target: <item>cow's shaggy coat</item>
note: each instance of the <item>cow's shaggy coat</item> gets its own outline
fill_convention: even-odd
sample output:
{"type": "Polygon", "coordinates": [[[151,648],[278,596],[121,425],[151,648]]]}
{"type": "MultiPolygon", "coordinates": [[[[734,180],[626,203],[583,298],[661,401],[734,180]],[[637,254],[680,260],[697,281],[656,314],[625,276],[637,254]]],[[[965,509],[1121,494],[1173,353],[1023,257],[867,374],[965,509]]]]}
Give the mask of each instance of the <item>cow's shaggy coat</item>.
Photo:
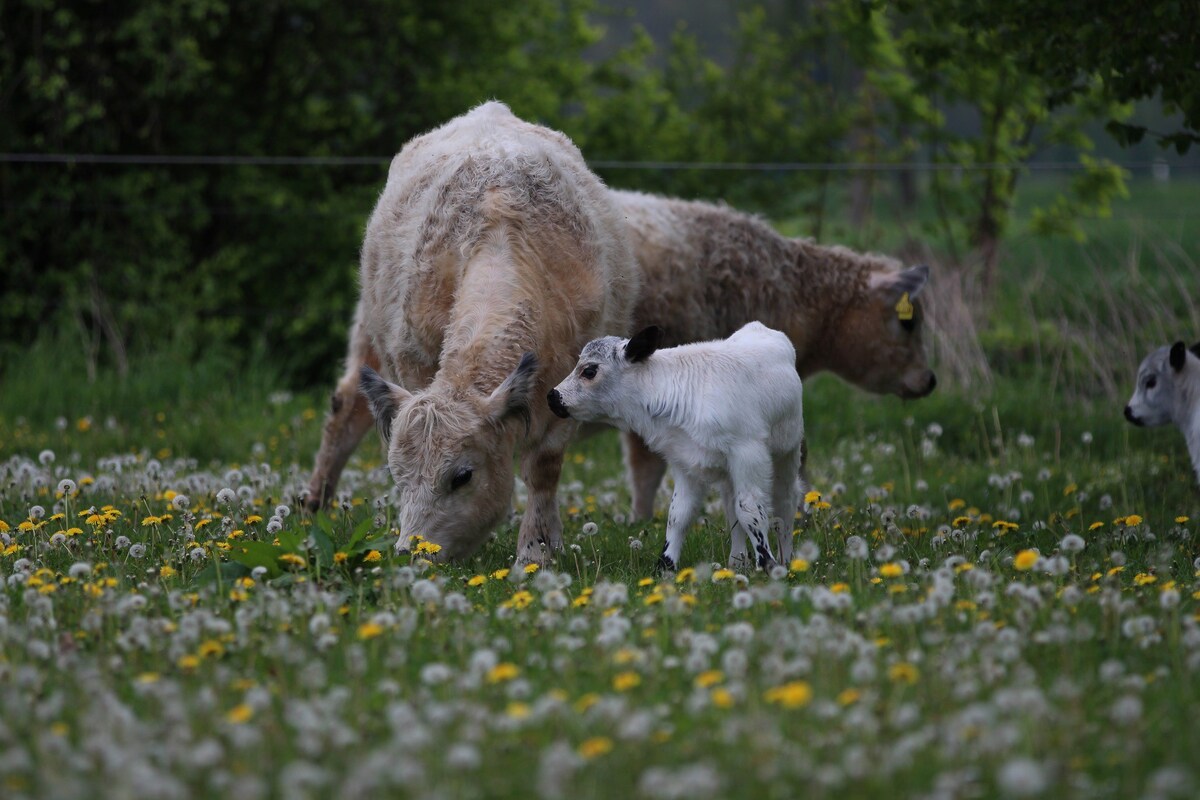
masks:
{"type": "Polygon", "coordinates": [[[401,547],[417,535],[440,546],[443,558],[463,557],[474,551],[511,508],[514,451],[522,451],[521,469],[529,494],[518,541],[518,558],[537,562],[562,545],[556,494],[563,450],[574,428],[553,417],[541,400],[549,384],[568,371],[581,346],[603,330],[626,330],[638,285],[624,227],[604,186],[587,168],[577,148],[562,134],[519,120],[502,104],[492,101],[407,144],[391,163],[388,180],[368,223],[361,258],[361,292],[347,374],[339,384],[312,488],[319,496],[330,490],[355,438],[361,436],[373,414],[387,446],[387,463],[399,491],[401,547]],[[350,390],[360,384],[365,405],[350,390]]]}
{"type": "Polygon", "coordinates": [[[548,402],[557,415],[587,422],[603,422],[636,434],[671,465],[674,485],[660,567],[673,570],[679,562],[685,535],[697,516],[710,486],[719,486],[732,534],[731,565],[774,569],[777,565],[769,545],[768,528],[775,530],[779,555],[786,562],[792,552],[792,521],[804,486],[801,479],[804,453],[804,431],[801,380],[795,368],[796,353],[787,336],[753,321],[726,339],[656,350],[660,330],[650,326],[629,340],[611,336],[594,340],[585,346],[574,371],[549,394],[548,402]],[[753,549],[753,559],[746,557],[746,536],[753,549]]]}
{"type": "MultiPolygon", "coordinates": [[[[931,393],[937,381],[927,362],[923,340],[924,310],[918,297],[928,281],[929,271],[925,265],[904,269],[899,262],[885,256],[859,253],[840,246],[822,246],[808,239],[783,237],[760,219],[721,205],[615,190],[613,195],[629,227],[632,247],[642,275],[642,291],[634,312],[634,330],[654,324],[663,328],[666,346],[722,338],[754,319],[785,333],[796,349],[796,366],[802,378],[827,370],[868,391],[912,399],[931,393]],[[914,307],[912,319],[900,320],[895,307],[905,293],[914,307]]],[[[624,435],[624,445],[635,517],[650,517],[654,498],[666,465],[633,434],[624,435]]]]}

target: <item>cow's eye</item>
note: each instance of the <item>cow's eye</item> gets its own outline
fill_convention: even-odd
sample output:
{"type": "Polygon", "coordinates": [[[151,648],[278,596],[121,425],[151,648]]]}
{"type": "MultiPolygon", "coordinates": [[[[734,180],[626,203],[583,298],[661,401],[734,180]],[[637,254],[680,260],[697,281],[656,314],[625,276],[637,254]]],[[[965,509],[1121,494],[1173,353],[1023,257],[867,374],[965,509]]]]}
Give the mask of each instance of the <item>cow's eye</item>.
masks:
{"type": "Polygon", "coordinates": [[[1157,377],[1152,375],[1146,378],[1145,383],[1145,389],[1152,389],[1156,387],[1157,381],[1157,377]]]}
{"type": "Polygon", "coordinates": [[[582,370],[580,374],[583,379],[588,380],[594,379],[598,371],[598,365],[594,364],[587,364],[582,370]]]}
{"type": "Polygon", "coordinates": [[[468,483],[472,479],[473,471],[471,467],[462,467],[452,477],[450,485],[451,491],[455,491],[468,483]]]}

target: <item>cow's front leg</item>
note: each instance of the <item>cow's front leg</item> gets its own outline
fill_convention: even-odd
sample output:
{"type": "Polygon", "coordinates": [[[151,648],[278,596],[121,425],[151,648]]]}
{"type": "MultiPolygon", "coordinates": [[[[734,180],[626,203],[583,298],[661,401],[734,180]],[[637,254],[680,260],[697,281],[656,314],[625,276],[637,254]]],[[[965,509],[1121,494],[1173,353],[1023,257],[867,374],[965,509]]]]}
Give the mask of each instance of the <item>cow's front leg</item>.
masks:
{"type": "Polygon", "coordinates": [[[651,450],[637,434],[630,432],[622,432],[622,442],[628,482],[631,493],[633,520],[644,520],[652,518],[654,509],[654,501],[667,467],[666,462],[651,450]]]}
{"type": "Polygon", "coordinates": [[[316,511],[331,502],[344,467],[366,433],[373,426],[373,418],[366,399],[359,391],[360,368],[365,364],[378,371],[380,367],[380,359],[370,347],[356,322],[351,331],[345,371],[331,396],[330,409],[323,428],[321,441],[308,487],[305,505],[310,511],[316,511]]]}
{"type": "Polygon", "coordinates": [[[566,444],[575,433],[576,425],[568,423],[556,423],[538,445],[527,450],[522,459],[522,478],[527,488],[527,506],[520,525],[516,557],[518,563],[535,563],[546,566],[562,548],[562,525],[558,507],[557,490],[566,444]]]}
{"type": "Polygon", "coordinates": [[[676,571],[680,559],[685,538],[699,511],[704,498],[704,487],[691,477],[676,471],[674,490],[668,513],[665,544],[657,566],[658,571],[676,571]]]}

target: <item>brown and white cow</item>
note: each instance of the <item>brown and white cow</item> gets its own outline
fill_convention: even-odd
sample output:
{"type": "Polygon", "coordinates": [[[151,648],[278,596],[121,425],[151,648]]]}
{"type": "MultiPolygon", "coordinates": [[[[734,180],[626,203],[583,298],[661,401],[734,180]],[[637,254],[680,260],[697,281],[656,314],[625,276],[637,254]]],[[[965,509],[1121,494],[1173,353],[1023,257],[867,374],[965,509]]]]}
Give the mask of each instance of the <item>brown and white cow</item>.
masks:
{"type": "MultiPolygon", "coordinates": [[[[923,308],[918,296],[928,281],[927,267],[904,268],[894,259],[782,236],[761,220],[722,205],[674,199],[635,192],[609,191],[624,218],[643,283],[631,325],[636,331],[653,324],[664,328],[665,346],[724,338],[753,319],[786,333],[797,351],[797,368],[802,378],[827,370],[870,392],[916,399],[931,392],[937,381],[928,366],[923,343],[923,308]],[[913,307],[911,319],[900,319],[895,306],[906,293],[913,307]]],[[[373,358],[368,345],[352,333],[348,374],[336,392],[310,487],[312,501],[330,497],[343,464],[371,422],[364,403],[353,406],[358,364],[373,358]]],[[[652,514],[654,497],[667,465],[632,432],[623,438],[635,517],[646,518],[652,514]]]]}
{"type": "MultiPolygon", "coordinates": [[[[783,236],[759,219],[726,206],[614,189],[611,193],[625,218],[642,276],[642,291],[634,313],[634,330],[654,324],[664,329],[664,346],[725,338],[752,320],[786,333],[796,350],[797,369],[802,379],[827,370],[870,392],[920,398],[933,391],[937,379],[927,363],[923,338],[923,310],[918,297],[930,277],[926,265],[904,269],[895,259],[783,236]],[[896,311],[903,296],[912,307],[906,315],[896,311]]],[[[623,441],[635,517],[649,518],[666,465],[636,434],[625,433],[623,441]]]]}
{"type": "Polygon", "coordinates": [[[582,345],[604,332],[627,330],[639,283],[624,228],[610,195],[565,135],[519,120],[503,103],[489,102],[406,144],[391,164],[387,183],[368,222],[361,258],[361,292],[352,336],[348,369],[335,394],[312,484],[310,502],[328,495],[354,445],[374,419],[387,446],[387,463],[400,494],[400,548],[417,535],[440,546],[441,558],[461,558],[473,552],[511,509],[514,452],[522,452],[521,471],[530,494],[518,537],[518,560],[542,561],[562,545],[556,493],[564,447],[575,427],[552,416],[543,399],[549,387],[570,370],[582,345]]]}

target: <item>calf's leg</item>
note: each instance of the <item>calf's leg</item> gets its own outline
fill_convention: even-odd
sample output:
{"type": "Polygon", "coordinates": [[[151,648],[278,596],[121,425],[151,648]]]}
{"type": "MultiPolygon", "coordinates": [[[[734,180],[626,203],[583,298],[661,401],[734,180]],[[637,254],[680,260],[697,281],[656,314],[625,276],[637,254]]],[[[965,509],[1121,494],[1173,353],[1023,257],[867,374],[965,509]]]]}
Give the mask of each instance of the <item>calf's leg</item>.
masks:
{"type": "Polygon", "coordinates": [[[674,476],[675,482],[674,490],[668,514],[665,544],[657,566],[659,571],[673,571],[677,569],[686,535],[697,515],[704,499],[704,487],[693,478],[676,471],[674,476]]]}
{"type": "Polygon", "coordinates": [[[754,553],[756,566],[761,569],[769,571],[777,564],[771,552],[768,534],[770,519],[770,500],[767,488],[772,485],[771,459],[766,447],[759,443],[748,443],[734,449],[729,455],[730,477],[733,493],[734,514],[739,525],[744,529],[754,553]]]}

